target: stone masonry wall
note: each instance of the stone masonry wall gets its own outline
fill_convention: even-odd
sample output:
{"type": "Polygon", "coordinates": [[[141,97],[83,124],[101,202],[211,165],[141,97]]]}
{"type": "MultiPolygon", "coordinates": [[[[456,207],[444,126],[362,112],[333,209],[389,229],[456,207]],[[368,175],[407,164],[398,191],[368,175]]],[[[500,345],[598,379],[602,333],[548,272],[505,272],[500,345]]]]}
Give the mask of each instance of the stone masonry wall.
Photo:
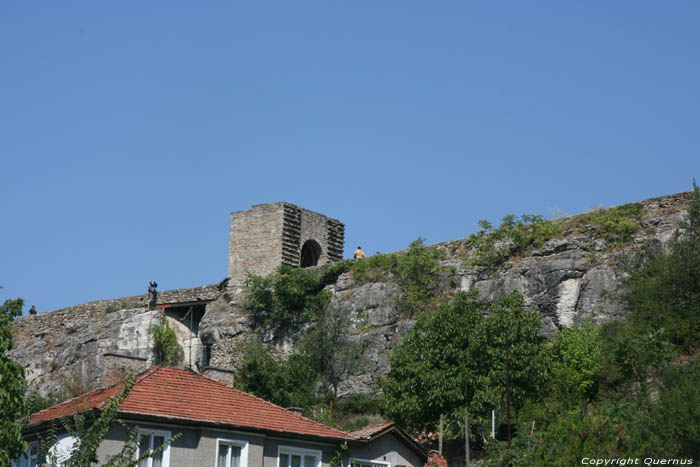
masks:
{"type": "Polygon", "coordinates": [[[270,274],[283,264],[299,266],[301,258],[301,249],[306,241],[314,239],[322,249],[318,264],[322,265],[341,260],[343,252],[344,236],[344,225],[339,221],[289,203],[275,203],[256,205],[249,210],[232,213],[229,246],[229,274],[232,286],[240,286],[245,279],[247,273],[262,275],[270,274]]]}
{"type": "MultiPolygon", "coordinates": [[[[541,315],[542,335],[551,336],[560,327],[573,325],[589,318],[598,323],[623,316],[626,312],[619,285],[624,272],[621,264],[626,255],[643,247],[662,249],[679,237],[678,222],[685,217],[690,194],[686,192],[642,201],[644,212],[631,241],[623,247],[611,245],[597,233],[595,225],[576,225],[529,254],[511,258],[496,271],[487,271],[469,266],[471,254],[467,239],[432,245],[444,252],[443,265],[454,267],[455,290],[476,290],[482,300],[492,302],[513,290],[521,291],[528,307],[541,315]]],[[[16,346],[10,356],[25,367],[31,389],[39,389],[43,395],[53,392],[67,381],[79,380],[91,389],[110,381],[110,375],[149,365],[152,352],[152,343],[147,328],[160,322],[161,310],[150,311],[145,308],[147,296],[140,296],[94,302],[16,319],[12,325],[16,346]]],[[[370,393],[376,390],[376,378],[388,372],[390,352],[414,326],[414,318],[401,308],[400,288],[386,276],[370,282],[355,279],[351,273],[345,273],[326,288],[332,295],[332,306],[347,311],[351,325],[350,336],[364,344],[366,363],[340,384],[339,395],[361,392],[370,393]]],[[[158,303],[208,302],[196,336],[190,336],[187,328],[178,329],[178,342],[186,350],[192,338],[193,362],[198,359],[203,347],[209,352],[211,366],[234,370],[240,358],[238,343],[254,336],[285,351],[291,349],[299,336],[290,335],[279,341],[255,328],[243,306],[244,294],[231,294],[224,282],[214,285],[159,293],[158,303]]],[[[281,230],[284,210],[293,211],[294,205],[279,203],[275,205],[262,205],[273,220],[278,213],[281,230]]],[[[323,231],[299,228],[299,240],[323,231]]],[[[337,222],[324,217],[312,221],[317,227],[337,222]]],[[[278,235],[280,260],[282,235],[278,235]]],[[[263,215],[250,221],[262,222],[263,215]]],[[[301,218],[305,222],[301,208],[297,208],[301,218]]],[[[334,226],[342,231],[342,223],[334,226]]]]}
{"type": "Polygon", "coordinates": [[[275,271],[282,263],[282,236],[284,213],[284,203],[254,205],[250,210],[231,213],[231,221],[229,245],[229,275],[231,279],[230,285],[235,286],[241,285],[245,279],[247,272],[265,276],[275,271]]]}

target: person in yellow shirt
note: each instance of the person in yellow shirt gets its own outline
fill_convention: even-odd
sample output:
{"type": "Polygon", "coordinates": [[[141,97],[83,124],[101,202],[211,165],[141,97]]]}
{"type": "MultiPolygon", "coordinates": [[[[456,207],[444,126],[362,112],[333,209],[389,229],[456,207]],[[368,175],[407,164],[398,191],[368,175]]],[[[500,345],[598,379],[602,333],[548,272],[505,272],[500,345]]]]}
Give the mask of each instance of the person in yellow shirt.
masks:
{"type": "Polygon", "coordinates": [[[360,246],[358,246],[354,253],[354,258],[357,259],[365,258],[366,256],[364,252],[362,250],[360,246]]]}

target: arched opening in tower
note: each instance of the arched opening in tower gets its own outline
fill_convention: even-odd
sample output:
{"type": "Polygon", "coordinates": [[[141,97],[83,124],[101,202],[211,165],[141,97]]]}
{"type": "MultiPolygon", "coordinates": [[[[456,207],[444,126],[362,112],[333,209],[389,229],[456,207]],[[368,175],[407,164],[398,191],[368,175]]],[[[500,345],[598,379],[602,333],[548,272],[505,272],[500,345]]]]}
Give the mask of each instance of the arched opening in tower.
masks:
{"type": "Polygon", "coordinates": [[[305,267],[316,266],[318,262],[322,252],[321,247],[315,240],[309,240],[304,243],[301,252],[301,267],[305,267]]]}

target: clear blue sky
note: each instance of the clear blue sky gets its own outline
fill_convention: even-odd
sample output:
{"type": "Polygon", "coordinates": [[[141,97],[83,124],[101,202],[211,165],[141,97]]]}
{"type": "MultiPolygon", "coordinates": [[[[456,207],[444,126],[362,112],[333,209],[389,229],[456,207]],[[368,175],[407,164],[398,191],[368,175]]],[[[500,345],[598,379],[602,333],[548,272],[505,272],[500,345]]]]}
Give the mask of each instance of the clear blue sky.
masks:
{"type": "Polygon", "coordinates": [[[497,220],[509,213],[579,213],[598,205],[608,206],[690,189],[693,176],[700,177],[700,1],[660,1],[412,2],[288,2],[67,1],[51,2],[9,0],[0,3],[0,282],[0,300],[21,296],[41,312],[88,301],[145,293],[148,280],[158,280],[161,290],[214,283],[227,275],[228,213],[266,202],[289,201],[346,222],[346,257],[360,243],[367,252],[400,250],[420,235],[430,243],[465,237],[477,229],[477,219],[497,220]]]}

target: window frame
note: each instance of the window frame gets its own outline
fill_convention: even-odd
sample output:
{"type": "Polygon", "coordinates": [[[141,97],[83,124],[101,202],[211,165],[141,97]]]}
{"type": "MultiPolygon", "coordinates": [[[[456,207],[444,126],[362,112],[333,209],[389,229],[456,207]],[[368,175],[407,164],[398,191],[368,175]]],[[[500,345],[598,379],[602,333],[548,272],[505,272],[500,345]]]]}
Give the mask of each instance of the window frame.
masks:
{"type": "Polygon", "coordinates": [[[350,457],[350,467],[352,467],[353,463],[353,461],[357,461],[361,464],[368,464],[371,466],[378,465],[382,465],[387,467],[391,467],[391,466],[390,462],[373,460],[350,457]]]}
{"type": "Polygon", "coordinates": [[[240,459],[240,467],[247,467],[248,463],[248,448],[249,442],[247,441],[234,439],[222,438],[217,438],[216,442],[216,446],[214,463],[214,467],[218,467],[219,449],[222,444],[229,446],[239,447],[241,448],[240,459]]]}
{"type": "MultiPolygon", "coordinates": [[[[317,461],[315,466],[311,466],[313,467],[322,467],[322,451],[318,450],[284,445],[278,445],[277,460],[277,467],[288,467],[286,466],[281,466],[280,458],[282,454],[292,455],[296,455],[301,456],[303,461],[304,456],[311,456],[315,457],[317,461]]],[[[305,467],[310,467],[310,466],[302,466],[305,467]]]]}
{"type": "Polygon", "coordinates": [[[38,457],[38,442],[31,442],[27,443],[29,448],[21,453],[17,458],[11,459],[10,464],[11,467],[18,467],[22,457],[25,457],[28,462],[27,466],[36,466],[40,465],[38,457]],[[32,465],[32,461],[34,462],[32,465]]]}
{"type": "MultiPolygon", "coordinates": [[[[164,436],[164,443],[168,442],[171,437],[171,432],[166,430],[139,428],[137,436],[137,443],[136,459],[140,458],[141,454],[140,441],[142,435],[149,435],[150,439],[149,444],[149,449],[152,450],[153,442],[153,438],[156,436],[164,436]]],[[[162,451],[162,467],[170,467],[170,443],[162,451]]],[[[153,467],[153,457],[149,457],[147,460],[147,467],[153,467]]]]}

